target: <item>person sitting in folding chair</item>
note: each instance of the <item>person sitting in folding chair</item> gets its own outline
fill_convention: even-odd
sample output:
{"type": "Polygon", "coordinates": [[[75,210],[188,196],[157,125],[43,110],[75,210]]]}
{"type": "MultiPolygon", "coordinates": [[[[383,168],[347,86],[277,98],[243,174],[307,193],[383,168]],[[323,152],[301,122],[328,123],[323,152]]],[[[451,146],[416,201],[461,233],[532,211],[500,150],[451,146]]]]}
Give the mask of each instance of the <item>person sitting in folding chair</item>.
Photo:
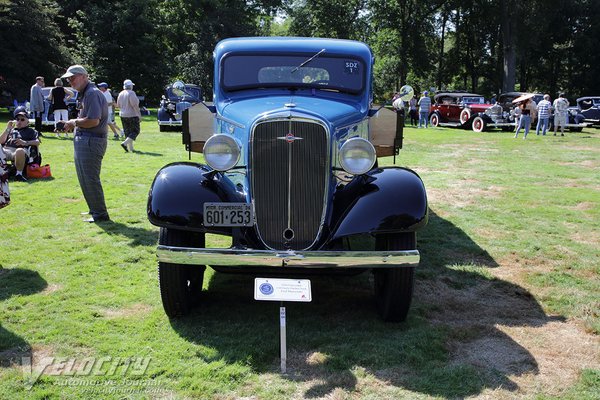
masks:
{"type": "Polygon", "coordinates": [[[19,181],[27,181],[24,172],[26,165],[32,163],[41,163],[41,155],[38,148],[40,144],[39,136],[37,131],[29,127],[29,121],[27,113],[24,107],[18,107],[14,112],[15,121],[9,121],[6,128],[0,136],[0,142],[3,146],[3,150],[7,160],[12,161],[16,169],[15,179],[19,181]]]}

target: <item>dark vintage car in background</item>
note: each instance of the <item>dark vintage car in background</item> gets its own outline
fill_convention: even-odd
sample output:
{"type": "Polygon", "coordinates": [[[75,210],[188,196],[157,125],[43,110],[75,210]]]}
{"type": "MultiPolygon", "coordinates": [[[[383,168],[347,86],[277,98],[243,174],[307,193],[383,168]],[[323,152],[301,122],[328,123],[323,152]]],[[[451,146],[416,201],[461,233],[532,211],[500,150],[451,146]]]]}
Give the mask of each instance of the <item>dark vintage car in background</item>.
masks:
{"type": "MultiPolygon", "coordinates": [[[[164,309],[169,317],[185,315],[199,302],[206,265],[219,272],[242,272],[267,277],[320,276],[314,274],[352,274],[371,271],[374,276],[374,293],[378,310],[385,321],[401,321],[406,318],[413,294],[414,276],[420,258],[415,233],[427,224],[428,208],[425,188],[419,176],[408,168],[378,165],[378,156],[395,155],[402,144],[402,121],[392,110],[372,105],[373,53],[365,43],[346,40],[307,38],[235,38],[218,42],[214,52],[214,105],[199,103],[185,111],[183,121],[183,141],[189,153],[202,152],[204,157],[197,162],[178,162],[167,165],[158,171],[149,193],[147,212],[150,222],[160,228],[158,250],[160,291],[164,309]],[[207,248],[206,233],[222,235],[230,239],[230,247],[207,248]]],[[[187,90],[181,82],[176,87],[180,93],[187,90]]]]}
{"type": "Polygon", "coordinates": [[[199,86],[191,84],[185,84],[185,91],[175,91],[172,84],[165,87],[165,93],[162,97],[158,111],[157,119],[159,127],[159,131],[163,132],[171,128],[180,130],[182,125],[182,119],[183,111],[195,104],[202,102],[202,91],[199,86]]]}
{"type": "Polygon", "coordinates": [[[581,97],[576,100],[576,112],[584,117],[582,122],[590,124],[596,127],[600,127],[600,96],[587,96],[585,97],[581,97]]]}
{"type": "MultiPolygon", "coordinates": [[[[495,104],[492,105],[483,111],[475,115],[471,124],[473,131],[478,132],[493,128],[500,128],[506,131],[513,131],[516,127],[515,109],[516,105],[512,101],[521,96],[530,93],[526,92],[507,92],[499,95],[495,104]]],[[[534,101],[536,105],[543,99],[543,94],[539,93],[533,93],[532,101],[534,101]]]]}
{"type": "Polygon", "coordinates": [[[451,92],[439,92],[435,94],[430,111],[429,118],[430,122],[433,127],[442,126],[458,127],[469,128],[474,118],[479,114],[484,112],[491,105],[485,104],[485,100],[482,95],[458,91],[451,92]]]}

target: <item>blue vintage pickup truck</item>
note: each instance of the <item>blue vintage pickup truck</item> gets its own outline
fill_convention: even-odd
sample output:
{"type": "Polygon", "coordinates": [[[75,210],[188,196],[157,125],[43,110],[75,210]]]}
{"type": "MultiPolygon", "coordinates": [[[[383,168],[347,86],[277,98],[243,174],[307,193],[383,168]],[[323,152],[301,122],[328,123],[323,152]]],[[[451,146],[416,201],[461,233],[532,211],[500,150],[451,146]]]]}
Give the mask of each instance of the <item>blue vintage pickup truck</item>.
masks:
{"type": "MultiPolygon", "coordinates": [[[[158,250],[160,291],[164,308],[169,318],[185,315],[199,302],[205,268],[209,266],[217,271],[293,277],[322,273],[359,273],[369,271],[374,274],[374,293],[378,310],[384,320],[396,322],[406,319],[412,297],[415,271],[420,259],[416,244],[416,231],[425,226],[428,219],[427,197],[423,182],[415,172],[407,168],[378,166],[378,157],[397,155],[402,143],[402,125],[393,110],[373,106],[372,83],[374,55],[365,43],[330,38],[229,38],[218,43],[214,51],[213,104],[199,103],[189,108],[183,116],[183,142],[189,151],[203,153],[204,163],[180,162],[167,165],[158,171],[150,190],[147,209],[149,221],[160,228],[158,250]],[[210,248],[205,245],[205,233],[214,233],[231,237],[231,247],[210,248]]],[[[184,92],[185,86],[181,82],[175,87],[184,92]]]]}

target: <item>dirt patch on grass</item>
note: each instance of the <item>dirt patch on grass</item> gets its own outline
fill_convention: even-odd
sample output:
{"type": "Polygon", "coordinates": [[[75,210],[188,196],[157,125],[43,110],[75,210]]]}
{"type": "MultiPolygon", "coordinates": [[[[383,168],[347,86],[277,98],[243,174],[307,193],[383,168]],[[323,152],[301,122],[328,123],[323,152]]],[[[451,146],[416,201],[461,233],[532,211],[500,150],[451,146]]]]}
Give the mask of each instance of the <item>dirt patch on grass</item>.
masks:
{"type": "Polygon", "coordinates": [[[445,284],[445,279],[417,283],[415,296],[421,302],[444,307],[434,307],[427,317],[430,322],[451,328],[451,336],[447,344],[451,357],[451,363],[474,367],[485,379],[487,389],[477,396],[484,398],[510,398],[516,396],[529,396],[541,393],[558,396],[563,389],[575,384],[583,368],[600,368],[600,341],[598,337],[585,331],[578,323],[559,317],[547,315],[529,291],[514,281],[524,280],[524,273],[538,268],[547,271],[550,265],[528,260],[529,266],[524,266],[524,261],[514,256],[501,262],[499,268],[490,269],[490,273],[497,278],[489,281],[480,280],[471,287],[457,289],[445,284]]]}
{"type": "Polygon", "coordinates": [[[448,204],[458,208],[461,208],[477,204],[478,200],[483,198],[490,199],[500,198],[505,189],[504,187],[492,185],[484,187],[480,186],[479,180],[469,178],[457,180],[452,186],[444,189],[429,188],[427,192],[428,200],[431,204],[448,204]]]}
{"type": "Polygon", "coordinates": [[[46,295],[51,294],[55,292],[60,291],[63,287],[63,285],[59,284],[49,284],[41,293],[42,295],[46,295]]]}
{"type": "Polygon", "coordinates": [[[149,305],[141,303],[137,303],[128,307],[122,308],[111,308],[101,309],[100,314],[104,317],[110,319],[123,318],[127,318],[137,316],[142,316],[147,314],[151,311],[152,307],[149,305]]]}

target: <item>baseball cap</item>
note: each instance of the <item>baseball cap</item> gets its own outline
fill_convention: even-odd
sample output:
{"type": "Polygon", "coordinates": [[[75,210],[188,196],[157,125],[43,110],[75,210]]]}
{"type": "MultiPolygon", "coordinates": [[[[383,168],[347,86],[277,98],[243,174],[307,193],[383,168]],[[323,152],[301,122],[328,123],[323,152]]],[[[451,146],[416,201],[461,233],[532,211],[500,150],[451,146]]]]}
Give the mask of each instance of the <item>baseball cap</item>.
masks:
{"type": "Polygon", "coordinates": [[[18,115],[23,115],[27,117],[28,117],[28,115],[25,107],[23,106],[18,106],[14,111],[13,116],[15,117],[18,115]]]}
{"type": "Polygon", "coordinates": [[[102,82],[98,84],[97,87],[109,88],[108,87],[109,85],[105,82],[102,82]]]}
{"type": "Polygon", "coordinates": [[[126,87],[133,86],[135,85],[130,79],[126,79],[125,81],[124,79],[123,86],[126,87]]]}
{"type": "Polygon", "coordinates": [[[60,77],[63,78],[69,78],[73,76],[78,74],[82,74],[87,75],[87,71],[83,66],[79,65],[73,65],[68,68],[66,73],[60,77]]]}

